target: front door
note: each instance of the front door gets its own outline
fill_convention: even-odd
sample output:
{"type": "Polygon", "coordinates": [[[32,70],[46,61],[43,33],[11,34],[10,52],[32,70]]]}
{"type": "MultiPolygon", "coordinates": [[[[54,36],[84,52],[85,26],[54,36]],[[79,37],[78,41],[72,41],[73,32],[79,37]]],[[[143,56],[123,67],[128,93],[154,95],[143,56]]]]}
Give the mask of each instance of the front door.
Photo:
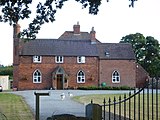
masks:
{"type": "Polygon", "coordinates": [[[57,74],[57,89],[63,89],[63,74],[57,74]]]}

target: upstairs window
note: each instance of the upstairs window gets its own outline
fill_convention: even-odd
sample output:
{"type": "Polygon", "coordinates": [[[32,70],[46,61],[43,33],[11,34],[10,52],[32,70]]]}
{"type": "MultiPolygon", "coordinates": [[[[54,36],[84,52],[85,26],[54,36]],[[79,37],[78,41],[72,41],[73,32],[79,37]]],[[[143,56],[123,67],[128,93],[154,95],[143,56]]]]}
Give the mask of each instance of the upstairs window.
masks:
{"type": "Polygon", "coordinates": [[[55,58],[55,62],[58,63],[63,63],[63,56],[56,56],[55,58]]]}
{"type": "Polygon", "coordinates": [[[78,56],[77,59],[77,63],[85,63],[85,56],[78,56]]]}
{"type": "Polygon", "coordinates": [[[79,71],[77,74],[77,83],[85,83],[85,75],[83,71],[79,71]]]}
{"type": "Polygon", "coordinates": [[[42,81],[42,76],[40,71],[38,70],[36,70],[33,74],[33,83],[41,83],[42,81]]]}
{"type": "Polygon", "coordinates": [[[33,63],[41,63],[42,57],[40,56],[33,56],[33,63]]]}
{"type": "Polygon", "coordinates": [[[120,83],[120,75],[118,71],[114,71],[112,74],[112,83],[120,83]]]}

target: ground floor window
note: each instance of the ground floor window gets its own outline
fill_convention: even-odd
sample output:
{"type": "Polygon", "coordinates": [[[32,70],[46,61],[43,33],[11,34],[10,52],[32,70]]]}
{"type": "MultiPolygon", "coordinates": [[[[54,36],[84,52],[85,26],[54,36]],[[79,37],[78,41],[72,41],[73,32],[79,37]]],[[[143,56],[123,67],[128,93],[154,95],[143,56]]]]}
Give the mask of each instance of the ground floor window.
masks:
{"type": "Polygon", "coordinates": [[[33,83],[41,83],[42,81],[42,76],[40,70],[35,70],[33,74],[33,83]]]}
{"type": "Polygon", "coordinates": [[[112,74],[112,83],[120,83],[120,73],[118,71],[114,71],[112,74]]]}
{"type": "Polygon", "coordinates": [[[77,74],[77,83],[85,83],[85,73],[83,71],[79,71],[77,74]]]}

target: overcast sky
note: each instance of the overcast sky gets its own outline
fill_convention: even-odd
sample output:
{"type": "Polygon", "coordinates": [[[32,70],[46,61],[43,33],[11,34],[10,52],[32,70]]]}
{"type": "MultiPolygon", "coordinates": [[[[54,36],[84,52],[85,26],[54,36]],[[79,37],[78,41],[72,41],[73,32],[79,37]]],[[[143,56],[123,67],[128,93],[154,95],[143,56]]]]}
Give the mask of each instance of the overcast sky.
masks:
{"type": "MultiPolygon", "coordinates": [[[[98,15],[92,15],[88,14],[88,9],[82,9],[82,5],[79,3],[75,2],[75,0],[69,0],[69,2],[66,2],[61,10],[58,10],[56,14],[56,21],[52,23],[43,25],[41,30],[37,36],[37,38],[57,38],[65,31],[72,31],[73,29],[73,25],[77,23],[77,21],[79,22],[81,31],[86,32],[90,32],[90,31],[93,26],[96,32],[96,38],[100,41],[104,43],[118,43],[122,37],[129,34],[133,34],[138,32],[143,34],[145,36],[152,36],[156,39],[160,41],[160,0],[139,0],[135,3],[135,7],[133,8],[129,8],[129,1],[127,0],[109,0],[110,2],[108,3],[104,0],[100,8],[98,15]]],[[[13,62],[13,30],[11,25],[10,27],[8,23],[0,23],[0,64],[7,65],[11,65],[13,62]]],[[[28,23],[33,19],[29,19],[24,21],[20,21],[19,24],[21,25],[21,29],[26,28],[27,28],[28,23]]],[[[34,8],[31,9],[34,11],[34,8]]]]}

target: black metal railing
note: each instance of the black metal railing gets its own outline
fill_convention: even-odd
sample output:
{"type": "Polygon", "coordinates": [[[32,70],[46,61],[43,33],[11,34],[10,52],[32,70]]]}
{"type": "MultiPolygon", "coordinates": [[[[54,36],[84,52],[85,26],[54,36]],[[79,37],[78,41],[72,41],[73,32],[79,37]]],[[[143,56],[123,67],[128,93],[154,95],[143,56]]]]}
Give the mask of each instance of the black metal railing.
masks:
{"type": "Polygon", "coordinates": [[[7,120],[7,118],[4,114],[0,112],[0,120],[7,120]]]}
{"type": "Polygon", "coordinates": [[[160,98],[160,79],[156,79],[154,78],[152,79],[147,81],[143,88],[136,89],[132,91],[127,94],[121,95],[117,98],[115,97],[111,99],[110,97],[108,100],[108,102],[104,97],[103,105],[101,105],[103,110],[102,117],[103,120],[160,120],[160,104],[159,106],[160,98]]]}

